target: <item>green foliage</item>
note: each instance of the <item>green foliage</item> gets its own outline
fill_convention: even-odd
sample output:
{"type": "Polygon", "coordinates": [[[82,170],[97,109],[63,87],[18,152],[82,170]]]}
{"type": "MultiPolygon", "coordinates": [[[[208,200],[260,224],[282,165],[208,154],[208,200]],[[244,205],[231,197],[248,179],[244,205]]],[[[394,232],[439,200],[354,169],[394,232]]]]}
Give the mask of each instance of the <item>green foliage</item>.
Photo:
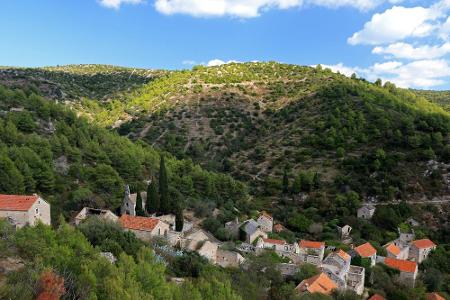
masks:
{"type": "MultiPolygon", "coordinates": [[[[0,86],[0,110],[8,112],[0,115],[0,192],[8,194],[38,193],[51,202],[53,212],[63,212],[67,217],[71,210],[78,211],[84,206],[103,207],[115,210],[121,204],[124,183],[138,187],[142,185],[142,181],[154,170],[158,170],[159,153],[153,148],[141,143],[135,143],[110,131],[88,123],[85,119],[77,118],[75,113],[60,105],[47,100],[32,93],[28,94],[20,90],[10,90],[0,86]],[[31,118],[37,127],[31,132],[24,126],[23,121],[31,118]],[[9,112],[10,108],[19,106],[24,108],[23,112],[9,112]],[[23,113],[26,117],[18,117],[23,113]]],[[[247,189],[243,184],[226,175],[208,172],[189,161],[179,161],[166,154],[166,181],[170,181],[170,195],[192,200],[206,198],[213,203],[240,202],[247,198],[247,189]],[[186,182],[190,182],[192,188],[186,189],[186,182]]]]}
{"type": "Polygon", "coordinates": [[[116,223],[104,220],[94,216],[92,216],[79,225],[78,228],[93,246],[97,246],[105,252],[111,252],[116,256],[120,255],[120,253],[124,252],[129,255],[136,256],[138,251],[144,244],[139,240],[130,232],[124,232],[120,226],[116,223]]]}
{"type": "Polygon", "coordinates": [[[296,231],[305,232],[307,232],[308,229],[312,223],[313,222],[304,215],[305,214],[299,213],[294,213],[293,216],[288,219],[288,223],[289,227],[296,231]]]}
{"type": "Polygon", "coordinates": [[[152,177],[147,189],[146,210],[148,214],[153,214],[159,211],[160,211],[160,202],[155,179],[152,177]]]}
{"type": "Polygon", "coordinates": [[[318,268],[314,265],[306,263],[301,265],[300,265],[299,269],[295,276],[295,280],[298,284],[299,283],[304,280],[312,277],[319,274],[320,272],[318,268]]]}
{"type": "Polygon", "coordinates": [[[164,156],[160,157],[159,178],[159,192],[160,202],[161,212],[165,214],[170,213],[172,208],[171,203],[169,197],[168,185],[167,172],[164,159],[164,156]]]}
{"type": "Polygon", "coordinates": [[[138,190],[136,198],[136,204],[135,209],[137,217],[138,216],[145,216],[145,212],[143,208],[143,202],[142,197],[140,192],[138,190]]]}

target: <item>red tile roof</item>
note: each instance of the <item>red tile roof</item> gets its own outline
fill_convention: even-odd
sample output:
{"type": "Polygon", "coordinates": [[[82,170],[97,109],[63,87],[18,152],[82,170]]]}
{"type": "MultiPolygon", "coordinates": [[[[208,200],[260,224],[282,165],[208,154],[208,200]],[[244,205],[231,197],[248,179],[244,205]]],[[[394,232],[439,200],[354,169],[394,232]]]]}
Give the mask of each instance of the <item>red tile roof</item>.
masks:
{"type": "Polygon", "coordinates": [[[386,257],[384,261],[384,264],[392,268],[397,269],[402,272],[414,273],[417,269],[417,263],[412,261],[395,259],[396,258],[390,258],[386,257]]]}
{"type": "Polygon", "coordinates": [[[283,245],[287,243],[283,240],[271,239],[267,239],[263,238],[263,241],[266,243],[274,244],[278,244],[283,245]]]}
{"type": "Polygon", "coordinates": [[[323,242],[310,241],[306,240],[302,240],[299,242],[299,246],[302,248],[312,248],[319,249],[325,247],[325,243],[323,242]]]}
{"type": "Polygon", "coordinates": [[[125,214],[120,217],[119,221],[124,228],[136,230],[147,231],[152,231],[157,225],[160,221],[159,219],[151,218],[136,216],[132,216],[125,214]]]}
{"type": "Polygon", "coordinates": [[[374,294],[373,296],[368,299],[369,300],[386,300],[385,298],[378,294],[374,294]]]}
{"type": "Polygon", "coordinates": [[[386,251],[396,256],[400,254],[401,250],[399,247],[392,243],[389,244],[385,247],[386,251]]]}
{"type": "Polygon", "coordinates": [[[337,288],[337,286],[325,273],[321,273],[321,274],[315,276],[304,280],[296,287],[296,290],[302,293],[304,292],[315,293],[330,294],[333,290],[337,288]]]}
{"type": "Polygon", "coordinates": [[[423,239],[419,240],[416,240],[411,243],[414,245],[419,249],[432,248],[436,246],[436,244],[430,240],[428,239],[423,239]]]}
{"type": "Polygon", "coordinates": [[[28,195],[0,195],[0,210],[7,211],[28,211],[31,207],[37,200],[40,197],[36,195],[26,196],[28,195]]]}
{"type": "Polygon", "coordinates": [[[346,261],[350,259],[351,259],[350,255],[344,251],[340,249],[335,253],[346,261]]]}
{"type": "Polygon", "coordinates": [[[377,252],[375,248],[369,243],[365,243],[355,248],[355,250],[361,257],[365,258],[373,256],[377,252]]]}
{"type": "Polygon", "coordinates": [[[445,300],[445,298],[440,295],[439,294],[434,292],[435,293],[427,293],[426,296],[426,300],[445,300]]]}

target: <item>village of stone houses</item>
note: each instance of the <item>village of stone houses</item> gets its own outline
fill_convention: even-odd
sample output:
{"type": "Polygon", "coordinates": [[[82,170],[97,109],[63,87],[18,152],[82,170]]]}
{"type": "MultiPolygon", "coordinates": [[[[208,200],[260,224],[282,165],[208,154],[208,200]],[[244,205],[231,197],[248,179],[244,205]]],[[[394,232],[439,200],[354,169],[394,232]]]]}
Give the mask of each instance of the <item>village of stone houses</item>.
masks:
{"type": "MultiPolygon", "coordinates": [[[[123,201],[118,214],[109,210],[85,207],[72,219],[73,226],[78,226],[90,218],[97,218],[118,224],[126,231],[134,233],[137,238],[145,242],[150,242],[157,239],[164,242],[166,251],[185,252],[195,252],[206,259],[212,264],[225,268],[246,268],[246,257],[270,252],[284,258],[285,262],[277,264],[277,268],[283,277],[295,276],[305,264],[314,266],[319,270],[319,274],[304,279],[294,288],[298,295],[319,293],[330,294],[336,290],[350,290],[367,299],[374,300],[386,299],[377,294],[369,296],[365,288],[366,282],[370,279],[366,273],[366,268],[381,264],[398,271],[398,280],[403,286],[414,287],[419,274],[419,266],[439,246],[427,238],[415,239],[414,227],[419,225],[412,217],[408,221],[411,226],[410,232],[403,232],[399,227],[397,238],[383,246],[386,255],[381,255],[369,242],[355,246],[352,241],[352,228],[347,225],[337,228],[343,244],[347,245],[346,250],[331,246],[322,241],[301,239],[291,244],[281,239],[270,238],[275,233],[279,233],[287,229],[273,218],[270,212],[262,211],[253,219],[236,219],[226,223],[224,228],[232,234],[234,248],[228,243],[222,243],[209,232],[202,228],[200,220],[196,218],[189,211],[184,211],[181,229],[177,224],[179,216],[174,214],[138,214],[137,209],[146,211],[147,192],[131,193],[129,186],[125,186],[123,201]],[[367,261],[367,266],[361,265],[361,260],[367,261]],[[358,266],[351,263],[359,260],[358,266]]],[[[50,204],[38,194],[31,195],[0,195],[0,218],[4,218],[17,229],[26,226],[34,226],[40,223],[50,225],[50,204]]],[[[370,221],[377,207],[367,204],[358,209],[356,217],[370,221]]],[[[112,263],[116,263],[116,258],[111,252],[101,252],[112,263]]],[[[445,299],[436,293],[429,293],[426,299],[445,299]]],[[[185,278],[170,278],[175,282],[183,282],[185,278]]]]}

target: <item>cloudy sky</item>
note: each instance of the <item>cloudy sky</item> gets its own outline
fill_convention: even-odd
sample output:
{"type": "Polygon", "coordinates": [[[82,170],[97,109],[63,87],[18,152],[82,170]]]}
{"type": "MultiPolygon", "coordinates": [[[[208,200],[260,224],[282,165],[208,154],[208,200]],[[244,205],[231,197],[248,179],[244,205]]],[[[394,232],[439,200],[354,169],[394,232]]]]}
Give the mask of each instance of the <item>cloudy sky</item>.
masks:
{"type": "Polygon", "coordinates": [[[17,66],[37,66],[88,63],[98,63],[151,68],[166,68],[173,69],[190,68],[195,64],[215,65],[232,61],[266,61],[273,60],[286,63],[309,65],[321,64],[348,75],[355,73],[370,80],[378,78],[391,81],[402,87],[433,89],[450,89],[450,0],[203,0],[0,0],[0,65],[17,66]]]}

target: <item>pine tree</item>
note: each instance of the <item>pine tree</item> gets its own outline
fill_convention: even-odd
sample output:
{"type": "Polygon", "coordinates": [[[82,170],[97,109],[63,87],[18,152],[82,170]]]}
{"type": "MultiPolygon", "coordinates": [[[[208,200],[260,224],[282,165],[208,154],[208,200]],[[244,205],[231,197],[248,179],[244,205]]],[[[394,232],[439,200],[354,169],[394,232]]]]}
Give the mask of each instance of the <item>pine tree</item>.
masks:
{"type": "Polygon", "coordinates": [[[285,166],[284,170],[283,179],[283,193],[286,194],[288,193],[289,189],[289,181],[287,172],[287,168],[285,166]]]}
{"type": "Polygon", "coordinates": [[[144,210],[143,209],[142,198],[140,193],[138,190],[136,197],[136,203],[135,210],[136,216],[144,216],[145,214],[144,210]]]}
{"type": "Polygon", "coordinates": [[[164,156],[161,156],[160,162],[159,179],[159,186],[160,204],[161,212],[165,214],[166,214],[170,213],[172,208],[171,205],[169,201],[168,189],[167,170],[166,171],[164,156]]]}
{"type": "Polygon", "coordinates": [[[152,214],[156,213],[160,211],[160,201],[156,185],[156,181],[153,177],[147,188],[147,193],[146,210],[148,214],[152,214]]]}
{"type": "Polygon", "coordinates": [[[181,205],[178,204],[176,208],[175,217],[175,229],[177,232],[181,232],[183,228],[184,225],[183,210],[181,206],[181,205]]]}

